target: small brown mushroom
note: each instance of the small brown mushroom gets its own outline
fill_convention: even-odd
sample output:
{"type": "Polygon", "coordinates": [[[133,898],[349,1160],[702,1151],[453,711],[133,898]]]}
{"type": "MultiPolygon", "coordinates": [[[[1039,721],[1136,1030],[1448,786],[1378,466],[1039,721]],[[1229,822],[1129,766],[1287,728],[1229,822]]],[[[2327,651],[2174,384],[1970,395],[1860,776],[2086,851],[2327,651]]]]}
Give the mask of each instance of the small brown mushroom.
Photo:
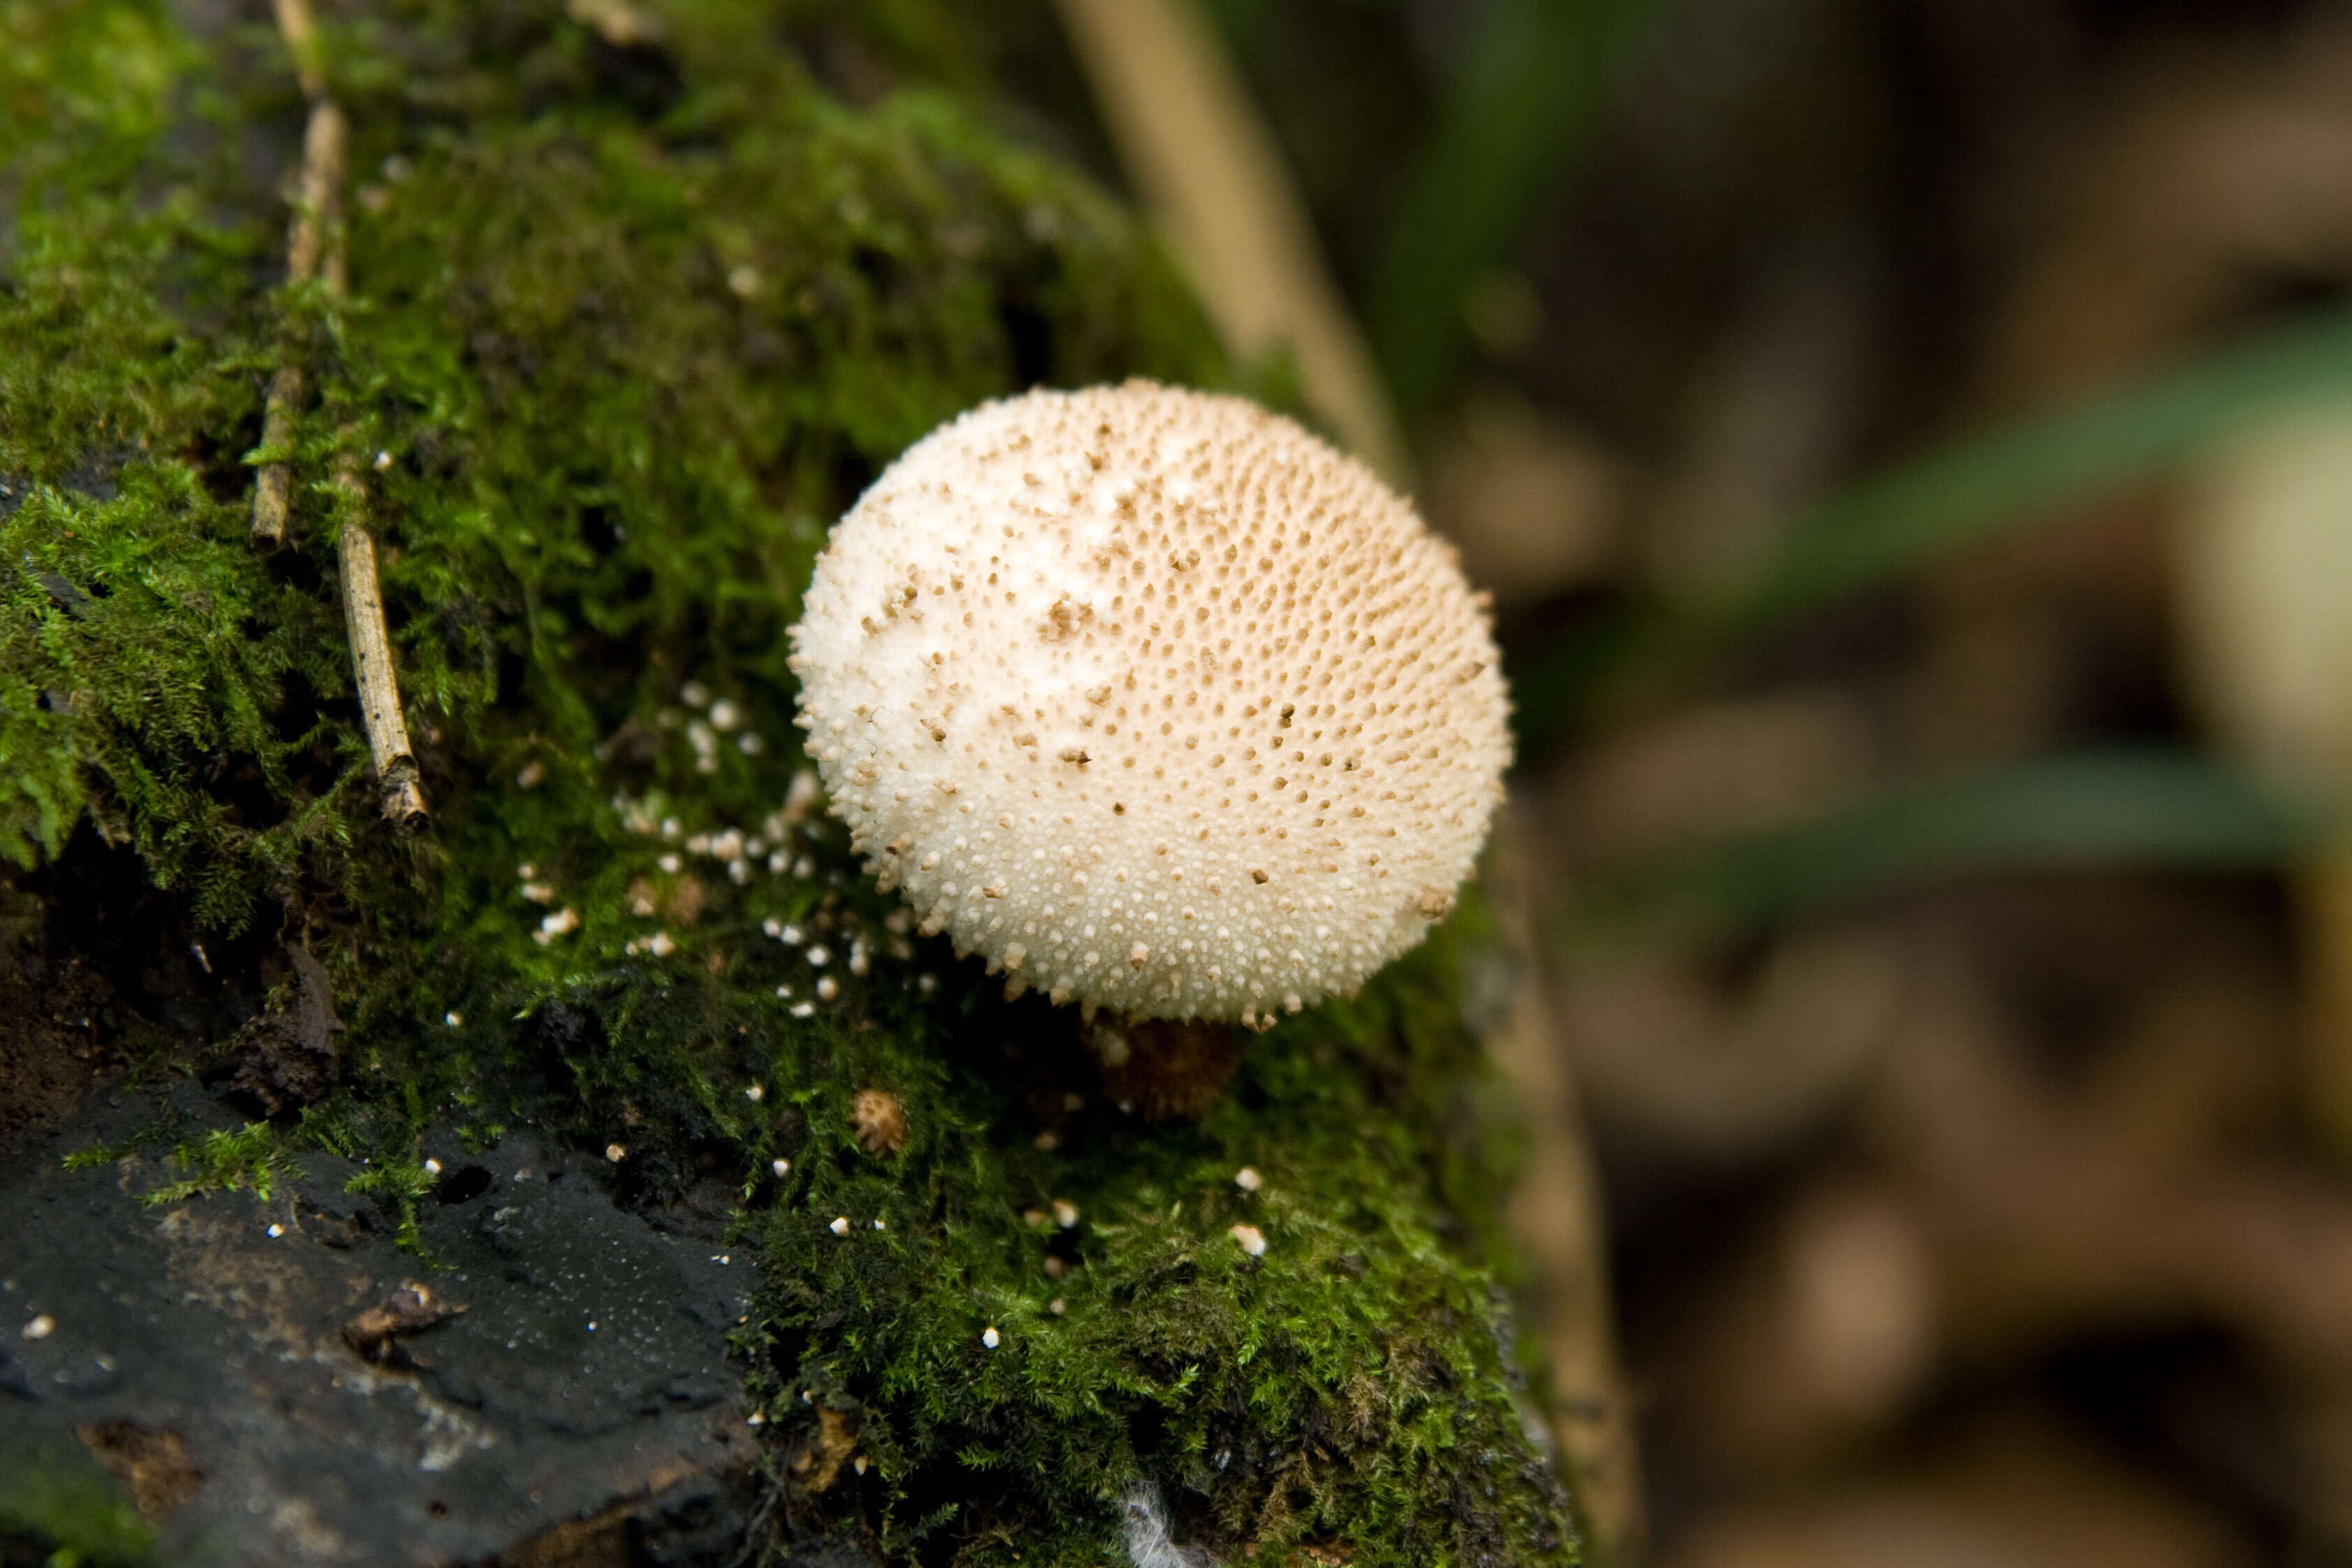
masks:
{"type": "Polygon", "coordinates": [[[867,1153],[879,1157],[894,1155],[903,1148],[910,1131],[904,1108],[898,1097],[884,1089],[870,1088],[860,1091],[852,1102],[851,1120],[858,1142],[867,1153]]]}

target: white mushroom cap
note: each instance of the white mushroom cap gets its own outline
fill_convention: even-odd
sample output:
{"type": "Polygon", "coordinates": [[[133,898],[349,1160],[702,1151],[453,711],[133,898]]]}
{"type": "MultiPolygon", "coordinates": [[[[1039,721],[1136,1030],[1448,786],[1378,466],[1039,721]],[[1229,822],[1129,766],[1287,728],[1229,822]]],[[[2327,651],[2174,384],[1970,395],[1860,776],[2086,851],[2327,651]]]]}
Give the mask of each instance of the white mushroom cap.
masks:
{"type": "Polygon", "coordinates": [[[832,533],[793,632],[803,726],[837,813],[886,890],[896,885],[933,931],[1054,995],[1137,1016],[1256,1021],[1355,988],[1445,913],[1485,839],[1508,756],[1507,702],[1484,604],[1404,499],[1296,424],[1241,400],[1136,382],[1069,393],[1041,391],[976,408],[924,438],[886,470],[832,533]]]}

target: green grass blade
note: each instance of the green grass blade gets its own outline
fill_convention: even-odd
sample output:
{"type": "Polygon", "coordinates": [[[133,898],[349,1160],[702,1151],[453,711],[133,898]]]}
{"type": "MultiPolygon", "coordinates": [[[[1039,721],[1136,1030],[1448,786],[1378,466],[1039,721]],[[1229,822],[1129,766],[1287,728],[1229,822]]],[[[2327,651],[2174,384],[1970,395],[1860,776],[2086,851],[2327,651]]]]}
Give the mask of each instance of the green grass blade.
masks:
{"type": "Polygon", "coordinates": [[[1370,313],[1371,332],[1399,405],[1409,412],[1426,405],[1442,388],[1461,346],[1465,301],[1474,284],[1501,263],[1553,177],[1580,144],[1628,39],[1653,6],[1653,0],[1487,0],[1429,144],[1413,172],[1375,281],[1370,313]]]}
{"type": "Polygon", "coordinates": [[[2352,390],[2352,314],[2332,312],[2264,334],[2077,406],[2038,416],[1956,445],[1851,491],[1801,521],[1763,575],[1734,602],[1733,624],[1746,627],[1775,623],[1890,579],[2127,481],[2148,478],[2277,407],[2352,390]]]}
{"type": "Polygon", "coordinates": [[[1692,601],[1654,626],[1638,657],[1677,663],[1937,563],[1972,545],[2046,520],[2066,508],[2126,484],[2155,478],[2247,426],[2285,408],[2352,393],[2352,312],[2328,311],[2253,337],[2071,407],[2032,415],[1895,468],[1830,501],[1793,525],[1779,552],[1749,580],[1692,601]]]}
{"type": "Polygon", "coordinates": [[[2316,826],[2306,813],[2237,769],[2184,753],[2123,752],[2074,754],[2013,763],[1899,785],[1810,822],[1654,857],[1590,878],[1570,902],[1566,933],[1579,943],[1696,935],[1866,900],[1932,884],[2005,873],[2120,866],[2235,870],[2276,867],[2315,841],[2316,826]]]}
{"type": "Polygon", "coordinates": [[[2352,395],[2352,311],[2330,311],[2290,323],[2072,407],[2035,414],[1904,465],[1832,500],[1793,524],[1779,553],[1745,579],[1612,615],[1510,668],[1521,756],[1534,756],[1580,719],[1671,689],[1730,647],[1853,595],[1888,584],[1977,544],[2048,520],[2063,509],[2127,483],[2157,478],[2247,426],[2287,408],[2352,395]]]}

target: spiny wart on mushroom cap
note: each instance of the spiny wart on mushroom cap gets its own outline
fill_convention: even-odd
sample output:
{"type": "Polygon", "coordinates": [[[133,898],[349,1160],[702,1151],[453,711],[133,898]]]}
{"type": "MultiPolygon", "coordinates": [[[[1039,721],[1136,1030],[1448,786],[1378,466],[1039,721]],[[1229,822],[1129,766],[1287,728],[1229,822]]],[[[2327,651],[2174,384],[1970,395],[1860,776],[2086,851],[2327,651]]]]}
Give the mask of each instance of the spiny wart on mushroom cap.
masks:
{"type": "Polygon", "coordinates": [[[1136,1016],[1262,1021],[1357,986],[1446,913],[1485,837],[1507,759],[1507,701],[1482,596],[1470,592],[1447,545],[1369,470],[1298,427],[1243,400],[1136,382],[1069,393],[1040,391],[975,408],[917,443],[876,481],[831,535],[793,635],[803,724],[838,814],[886,891],[896,885],[933,931],[1051,994],[1136,1016]]]}

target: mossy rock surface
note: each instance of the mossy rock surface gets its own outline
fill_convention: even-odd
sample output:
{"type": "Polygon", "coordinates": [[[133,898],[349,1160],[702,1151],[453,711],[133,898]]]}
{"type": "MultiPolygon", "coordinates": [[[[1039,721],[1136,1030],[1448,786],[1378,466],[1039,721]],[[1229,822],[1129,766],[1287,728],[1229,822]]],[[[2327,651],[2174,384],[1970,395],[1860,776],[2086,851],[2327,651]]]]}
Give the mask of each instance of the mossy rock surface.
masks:
{"type": "Polygon", "coordinates": [[[1365,991],[1248,1042],[1231,1087],[1201,1119],[1154,1123],[1115,1105],[1068,1010],[1003,999],[977,968],[910,934],[803,787],[783,636],[826,526],[881,466],[932,425],[989,395],[1133,375],[1234,386],[1197,307],[1146,231],[1102,192],[1003,136],[979,83],[954,78],[960,12],[697,3],[658,8],[659,42],[612,43],[555,0],[324,7],[330,82],[352,125],[347,296],[284,285],[285,200],[306,109],[265,6],[91,3],[0,11],[0,858],[3,1134],[78,1084],[64,1058],[209,1078],[275,1116],[250,1137],[189,1150],[190,1183],[233,1185],[310,1147],[368,1162],[365,1189],[396,1225],[431,1190],[418,1140],[437,1128],[480,1146],[527,1122],[593,1153],[624,1202],[723,1195],[765,1281],[736,1348],[761,1422],[774,1541],[854,1535],[891,1563],[1094,1563],[1127,1555],[1128,1499],[1155,1488],[1175,1539],[1259,1563],[1538,1563],[1574,1560],[1565,1501],[1532,1430],[1505,1300],[1498,1196],[1509,1151],[1461,994],[1475,905],[1365,991]],[[404,837],[378,816],[336,586],[334,537],[354,503],[329,475],[356,458],[432,823],[404,837]],[[276,553],[247,542],[256,466],[292,464],[295,526],[276,553]],[[290,444],[261,447],[266,386],[290,356],[311,379],[290,444]],[[809,65],[836,36],[898,87],[854,104],[809,65]]]}

